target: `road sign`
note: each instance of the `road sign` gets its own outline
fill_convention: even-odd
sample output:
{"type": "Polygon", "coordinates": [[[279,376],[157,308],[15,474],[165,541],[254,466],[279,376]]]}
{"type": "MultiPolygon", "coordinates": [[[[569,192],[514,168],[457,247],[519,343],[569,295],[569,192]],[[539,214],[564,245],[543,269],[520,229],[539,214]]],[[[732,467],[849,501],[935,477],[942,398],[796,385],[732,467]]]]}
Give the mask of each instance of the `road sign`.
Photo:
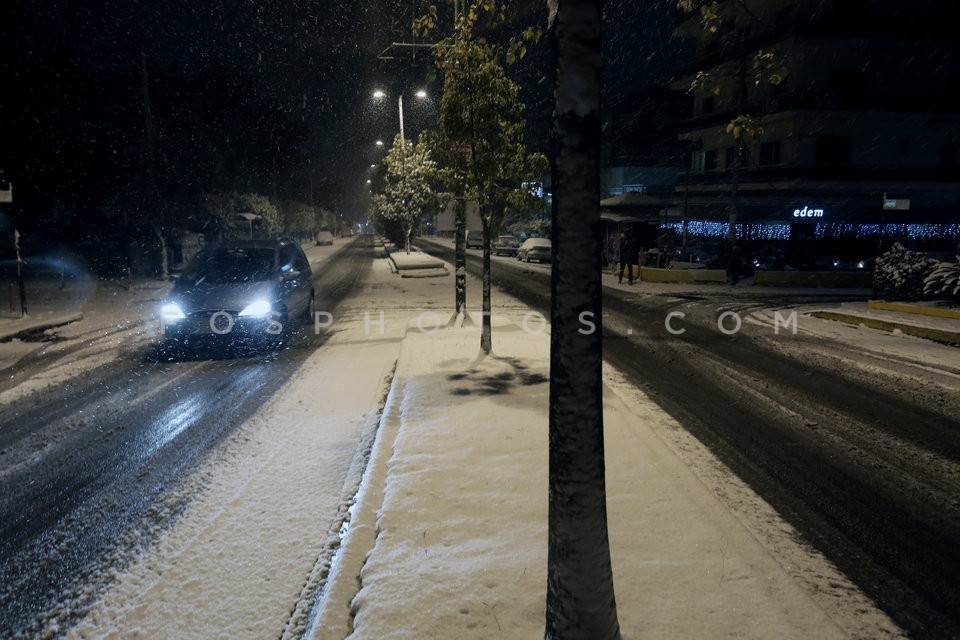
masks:
{"type": "Polygon", "coordinates": [[[889,199],[885,197],[883,201],[883,210],[910,210],[910,199],[889,199]]]}

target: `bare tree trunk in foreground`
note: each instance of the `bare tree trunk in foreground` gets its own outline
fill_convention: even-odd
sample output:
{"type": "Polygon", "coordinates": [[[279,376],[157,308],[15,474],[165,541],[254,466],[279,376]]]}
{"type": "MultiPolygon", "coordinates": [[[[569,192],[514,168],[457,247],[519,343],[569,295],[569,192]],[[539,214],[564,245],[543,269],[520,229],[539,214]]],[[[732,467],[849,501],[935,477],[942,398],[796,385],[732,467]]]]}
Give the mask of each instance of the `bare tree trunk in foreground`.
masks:
{"type": "Polygon", "coordinates": [[[553,183],[551,353],[548,583],[547,590],[545,639],[550,640],[618,640],[620,636],[614,593],[607,526],[603,434],[601,297],[600,150],[601,134],[600,105],[602,0],[548,0],[550,40],[553,48],[555,104],[553,120],[551,164],[553,183]]]}

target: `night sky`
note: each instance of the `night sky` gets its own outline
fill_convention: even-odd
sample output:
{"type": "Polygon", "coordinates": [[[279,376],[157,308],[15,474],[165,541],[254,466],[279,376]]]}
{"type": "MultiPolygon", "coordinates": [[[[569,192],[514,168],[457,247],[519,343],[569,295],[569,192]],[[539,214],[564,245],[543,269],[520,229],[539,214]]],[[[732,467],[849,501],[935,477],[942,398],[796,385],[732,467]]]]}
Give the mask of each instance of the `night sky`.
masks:
{"type": "MultiPolygon", "coordinates": [[[[257,191],[272,197],[310,202],[362,221],[366,172],[375,157],[374,139],[389,141],[398,129],[395,98],[377,105],[369,94],[378,85],[394,94],[427,85],[435,101],[422,104],[405,101],[405,126],[411,133],[435,121],[441,85],[426,54],[414,61],[407,50],[391,61],[377,58],[392,42],[411,41],[410,21],[419,11],[416,0],[169,0],[159,3],[106,0],[97,3],[6,1],[0,33],[0,62],[5,88],[0,100],[0,166],[15,187],[15,203],[4,211],[21,227],[56,228],[65,236],[138,198],[151,165],[165,198],[188,203],[203,191],[257,191]],[[144,106],[149,103],[154,146],[146,144],[144,106]],[[147,79],[150,100],[145,99],[143,78],[147,79]]],[[[663,43],[670,27],[662,3],[607,3],[607,97],[627,94],[653,79],[670,53],[663,43]]],[[[512,73],[522,84],[531,120],[531,145],[543,145],[549,111],[546,37],[512,73]]],[[[517,23],[547,27],[543,0],[518,0],[512,3],[517,23]]]]}

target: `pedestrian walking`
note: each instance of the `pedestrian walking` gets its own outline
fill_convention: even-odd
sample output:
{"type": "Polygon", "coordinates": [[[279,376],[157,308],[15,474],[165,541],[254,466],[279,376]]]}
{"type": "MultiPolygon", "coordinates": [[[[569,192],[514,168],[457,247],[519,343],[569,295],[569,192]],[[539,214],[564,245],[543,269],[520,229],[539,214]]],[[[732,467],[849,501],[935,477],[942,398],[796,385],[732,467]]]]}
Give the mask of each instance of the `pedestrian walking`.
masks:
{"type": "Polygon", "coordinates": [[[625,268],[628,274],[628,284],[633,285],[633,278],[632,267],[637,261],[637,251],[636,244],[632,237],[628,237],[622,233],[620,241],[620,263],[618,284],[622,284],[625,268]]]}

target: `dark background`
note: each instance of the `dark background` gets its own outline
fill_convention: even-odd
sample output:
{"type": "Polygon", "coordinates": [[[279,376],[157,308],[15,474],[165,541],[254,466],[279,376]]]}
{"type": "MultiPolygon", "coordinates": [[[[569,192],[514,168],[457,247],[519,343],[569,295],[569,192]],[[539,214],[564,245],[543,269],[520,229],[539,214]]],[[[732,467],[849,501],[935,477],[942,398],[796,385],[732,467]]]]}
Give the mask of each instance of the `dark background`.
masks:
{"type": "MultiPolygon", "coordinates": [[[[205,0],[58,2],[7,1],[0,22],[0,165],[4,181],[14,184],[14,203],[0,206],[0,245],[15,227],[23,233],[24,250],[37,252],[50,245],[109,244],[106,229],[134,225],[160,201],[170,210],[201,214],[204,193],[256,192],[278,201],[296,200],[324,207],[354,222],[366,219],[366,179],[370,164],[383,156],[372,144],[378,138],[389,144],[398,129],[396,95],[426,86],[432,100],[404,102],[407,136],[435,123],[442,83],[425,50],[391,47],[391,43],[412,41],[410,22],[423,11],[417,0],[287,0],[283,2],[205,0]],[[378,103],[370,99],[373,88],[384,87],[392,97],[378,103]]],[[[628,95],[663,77],[673,53],[668,43],[672,19],[671,3],[606,3],[606,112],[615,113],[628,95]]],[[[509,74],[522,84],[530,125],[528,135],[531,148],[545,150],[550,111],[549,54],[545,36],[509,74]]],[[[513,26],[546,26],[546,3],[542,0],[512,1],[513,26]]],[[[449,33],[450,9],[442,7],[437,38],[449,33]]]]}

